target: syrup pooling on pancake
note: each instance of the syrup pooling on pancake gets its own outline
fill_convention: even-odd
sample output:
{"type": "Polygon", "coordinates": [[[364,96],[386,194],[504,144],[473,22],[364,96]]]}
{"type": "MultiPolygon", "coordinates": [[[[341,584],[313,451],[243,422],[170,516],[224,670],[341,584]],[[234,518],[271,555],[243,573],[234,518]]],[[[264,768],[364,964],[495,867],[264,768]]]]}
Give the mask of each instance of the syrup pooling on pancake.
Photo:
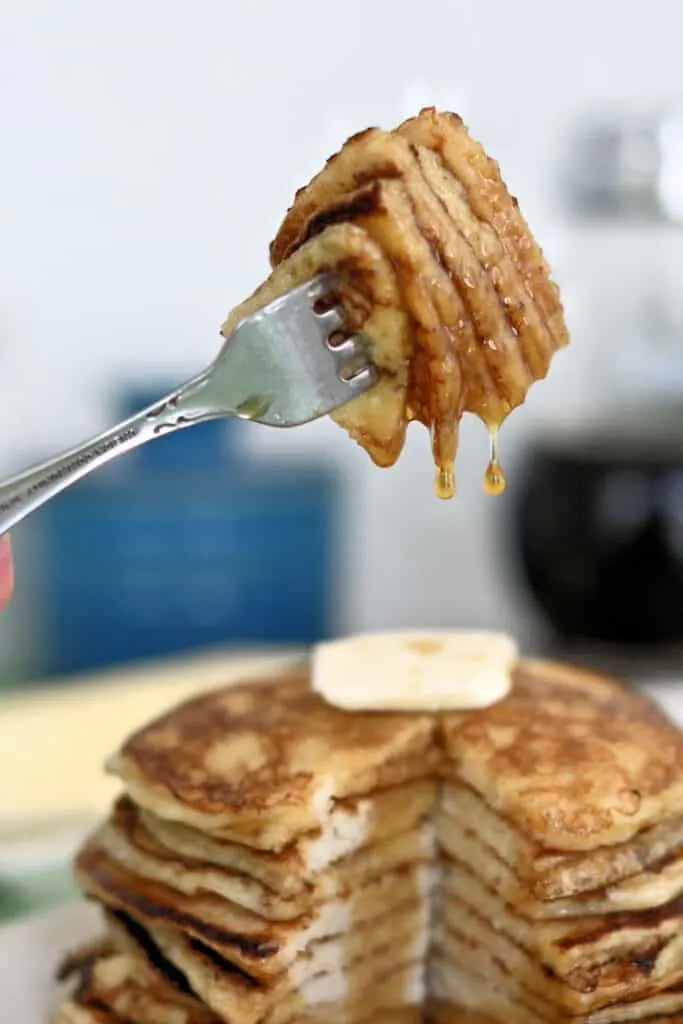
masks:
{"type": "MultiPolygon", "coordinates": [[[[437,494],[450,498],[454,488],[453,468],[460,420],[465,411],[476,414],[493,433],[512,410],[523,402],[531,384],[546,375],[553,353],[568,341],[557,287],[550,280],[548,267],[496,165],[468,134],[460,117],[427,109],[389,133],[375,128],[352,137],[313,180],[298,193],[271,246],[272,274],[263,286],[231,315],[223,329],[226,336],[241,318],[319,270],[336,270],[340,281],[340,299],[347,312],[346,329],[366,333],[381,377],[377,386],[333,415],[382,467],[392,465],[401,453],[408,421],[418,420],[429,428],[437,471],[437,494]]],[[[504,485],[500,471],[490,465],[485,484],[489,493],[500,493],[504,485]]]]}

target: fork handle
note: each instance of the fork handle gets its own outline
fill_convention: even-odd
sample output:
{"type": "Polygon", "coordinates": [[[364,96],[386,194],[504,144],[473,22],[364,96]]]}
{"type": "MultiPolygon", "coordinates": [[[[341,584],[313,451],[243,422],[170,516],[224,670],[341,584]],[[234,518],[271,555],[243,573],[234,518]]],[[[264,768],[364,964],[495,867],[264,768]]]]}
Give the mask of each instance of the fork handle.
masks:
{"type": "Polygon", "coordinates": [[[153,405],[86,442],[13,477],[0,486],[0,536],[55,496],[99,467],[157,437],[226,414],[225,410],[218,411],[203,402],[208,374],[202,374],[153,405]]]}

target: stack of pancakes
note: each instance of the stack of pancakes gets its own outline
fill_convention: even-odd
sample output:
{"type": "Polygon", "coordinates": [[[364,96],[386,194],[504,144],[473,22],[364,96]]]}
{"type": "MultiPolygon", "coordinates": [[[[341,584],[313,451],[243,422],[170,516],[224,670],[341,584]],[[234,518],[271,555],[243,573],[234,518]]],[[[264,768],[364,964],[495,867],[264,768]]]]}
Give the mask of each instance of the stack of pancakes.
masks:
{"type": "MultiPolygon", "coordinates": [[[[422,1005],[430,889],[434,853],[433,828],[428,818],[434,804],[437,752],[432,743],[433,723],[430,716],[351,716],[329,707],[310,691],[305,673],[279,682],[233,689],[191,702],[131,739],[113,764],[127,786],[109,819],[80,852],[75,870],[85,892],[106,906],[110,956],[126,956],[125,985],[146,989],[149,975],[185,1007],[190,996],[198,1006],[181,1021],[205,1020],[207,1010],[231,1024],[292,1024],[300,1020],[367,1021],[383,1007],[422,1005]]],[[[139,1024],[157,1021],[152,1011],[131,1015],[128,995],[110,994],[97,974],[104,972],[101,956],[87,959],[76,1004],[97,1002],[139,1024]]]]}
{"type": "Polygon", "coordinates": [[[198,697],[134,735],[112,763],[126,786],[110,817],[82,849],[75,868],[83,890],[105,908],[105,937],[66,966],[76,980],[59,1014],[59,1024],[264,1024],[420,1020],[538,1024],[683,1021],[683,736],[650,702],[603,677],[548,663],[520,661],[509,696],[491,708],[442,715],[349,713],[330,707],[310,690],[307,670],[198,697]]]}
{"type": "Polygon", "coordinates": [[[518,207],[501,178],[498,166],[470,136],[459,116],[427,109],[389,132],[374,128],[353,136],[306,188],[300,189],[271,246],[272,273],[266,282],[232,313],[222,329],[226,337],[242,318],[319,272],[332,270],[339,277],[338,297],[346,311],[346,330],[363,332],[370,339],[372,359],[379,370],[379,384],[334,415],[380,466],[394,464],[402,448],[408,421],[417,420],[430,427],[441,495],[450,496],[459,422],[464,412],[474,412],[494,432],[510,411],[522,403],[531,384],[546,375],[553,353],[568,341],[558,290],[550,279],[549,268],[518,207]]]}

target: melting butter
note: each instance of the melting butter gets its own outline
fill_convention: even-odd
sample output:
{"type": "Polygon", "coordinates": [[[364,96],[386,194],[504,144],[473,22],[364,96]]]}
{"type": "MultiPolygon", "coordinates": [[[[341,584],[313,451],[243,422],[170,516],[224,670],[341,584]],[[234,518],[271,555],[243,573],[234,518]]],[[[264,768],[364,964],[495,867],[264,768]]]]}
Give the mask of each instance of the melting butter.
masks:
{"type": "Polygon", "coordinates": [[[505,634],[480,631],[431,631],[409,632],[396,631],[355,636],[318,645],[314,650],[312,661],[312,687],[329,703],[348,710],[433,711],[475,708],[488,706],[502,699],[510,690],[512,673],[519,653],[515,642],[505,634]]]}

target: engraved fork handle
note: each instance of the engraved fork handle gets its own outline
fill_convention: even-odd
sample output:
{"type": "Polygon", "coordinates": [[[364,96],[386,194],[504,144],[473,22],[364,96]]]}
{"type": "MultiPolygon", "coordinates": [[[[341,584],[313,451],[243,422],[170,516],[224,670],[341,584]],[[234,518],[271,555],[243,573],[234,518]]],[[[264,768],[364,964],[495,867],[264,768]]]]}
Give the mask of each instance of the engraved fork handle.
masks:
{"type": "Polygon", "coordinates": [[[211,419],[234,415],[212,402],[208,371],[180,387],[158,402],[92,439],[12,478],[0,486],[0,536],[59,493],[104,464],[164,433],[172,432],[211,419]]]}

